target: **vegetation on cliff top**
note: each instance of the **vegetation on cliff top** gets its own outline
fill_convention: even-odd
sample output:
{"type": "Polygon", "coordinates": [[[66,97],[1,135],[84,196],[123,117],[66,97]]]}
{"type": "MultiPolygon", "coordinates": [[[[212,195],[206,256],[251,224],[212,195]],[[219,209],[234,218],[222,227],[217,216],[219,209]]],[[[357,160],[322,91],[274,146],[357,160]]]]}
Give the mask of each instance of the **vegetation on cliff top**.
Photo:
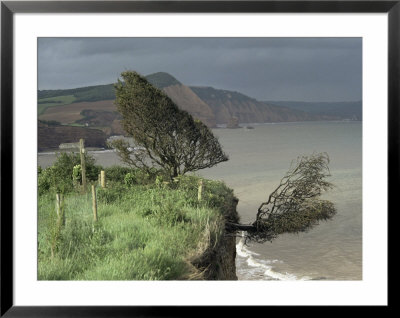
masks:
{"type": "MultiPolygon", "coordinates": [[[[38,280],[160,280],[205,279],[206,269],[198,264],[204,264],[203,258],[209,248],[215,246],[224,234],[224,225],[226,221],[237,222],[237,216],[232,208],[233,192],[221,182],[204,180],[202,198],[198,201],[198,190],[199,178],[194,176],[178,177],[174,183],[165,183],[159,171],[153,170],[151,175],[142,170],[116,166],[104,169],[108,180],[105,189],[97,186],[98,216],[97,222],[93,220],[91,195],[80,193],[79,175],[74,177],[74,164],[76,164],[76,155],[63,153],[53,166],[39,171],[38,226],[38,280]],[[64,192],[63,210],[65,217],[65,226],[58,226],[55,208],[55,192],[64,192]]],[[[88,179],[93,180],[97,171],[103,167],[96,166],[91,156],[86,156],[86,168],[93,172],[88,179]]]]}

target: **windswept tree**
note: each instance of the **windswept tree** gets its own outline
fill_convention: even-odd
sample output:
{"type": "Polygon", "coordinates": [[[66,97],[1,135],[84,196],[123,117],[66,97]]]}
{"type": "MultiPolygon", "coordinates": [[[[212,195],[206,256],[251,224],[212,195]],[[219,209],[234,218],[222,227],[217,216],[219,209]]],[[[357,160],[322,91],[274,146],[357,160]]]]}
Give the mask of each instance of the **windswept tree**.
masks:
{"type": "Polygon", "coordinates": [[[172,178],[189,172],[211,167],[228,159],[217,139],[209,128],[199,120],[194,120],[189,113],[181,109],[163,92],[149,83],[145,78],[133,71],[126,71],[121,74],[122,79],[115,85],[116,95],[116,105],[123,118],[122,125],[126,133],[133,138],[135,145],[131,148],[128,142],[120,139],[111,143],[122,161],[132,167],[148,169],[152,167],[160,167],[172,178]]]}
{"type": "Polygon", "coordinates": [[[299,157],[296,162],[293,162],[289,170],[281,180],[276,189],[269,195],[268,199],[259,206],[256,216],[256,220],[250,225],[227,223],[227,231],[234,232],[241,230],[246,231],[246,238],[258,242],[273,241],[279,234],[286,233],[295,233],[307,231],[315,226],[321,221],[331,219],[336,213],[336,208],[332,202],[320,198],[322,194],[334,186],[325,179],[330,176],[328,164],[329,164],[329,157],[325,152],[308,156],[299,157]]]}
{"type": "MultiPolygon", "coordinates": [[[[121,139],[115,140],[112,144],[122,161],[132,167],[148,169],[152,167],[160,167],[172,178],[189,172],[211,167],[221,162],[228,160],[218,141],[209,128],[200,121],[196,120],[187,112],[181,109],[163,92],[150,84],[144,77],[133,71],[126,71],[121,74],[123,81],[119,80],[115,86],[116,92],[116,105],[123,118],[122,125],[126,133],[132,137],[135,144],[132,148],[128,142],[121,139]]],[[[321,221],[330,219],[336,214],[336,210],[332,202],[321,199],[321,195],[332,187],[331,183],[326,180],[330,175],[328,166],[329,158],[326,152],[300,157],[294,162],[277,187],[259,207],[257,211],[255,221],[250,225],[231,223],[226,223],[228,232],[235,233],[241,230],[246,232],[246,239],[258,242],[273,241],[279,234],[304,232],[312,228],[321,221]]]]}

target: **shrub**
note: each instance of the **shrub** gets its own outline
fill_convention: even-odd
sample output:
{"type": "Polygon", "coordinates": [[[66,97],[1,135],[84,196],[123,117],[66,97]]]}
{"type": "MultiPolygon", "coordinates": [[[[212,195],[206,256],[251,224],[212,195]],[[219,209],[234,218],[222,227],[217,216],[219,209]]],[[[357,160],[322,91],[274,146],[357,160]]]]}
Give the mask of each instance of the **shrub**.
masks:
{"type": "Polygon", "coordinates": [[[124,181],[126,185],[131,186],[137,183],[136,177],[134,173],[129,172],[129,173],[126,174],[124,178],[124,181]]]}
{"type": "Polygon", "coordinates": [[[104,168],[106,176],[108,181],[112,181],[124,184],[142,184],[140,185],[153,184],[157,177],[163,175],[163,171],[159,169],[152,168],[147,170],[143,169],[136,169],[128,167],[120,166],[113,166],[104,168]]]}
{"type": "Polygon", "coordinates": [[[113,166],[109,167],[106,167],[104,170],[108,181],[113,181],[123,183],[125,180],[125,175],[132,172],[133,170],[132,168],[120,166],[113,166]]]}
{"type": "Polygon", "coordinates": [[[189,221],[184,210],[180,207],[175,205],[173,202],[167,201],[157,212],[154,216],[155,216],[158,222],[162,225],[168,225],[173,226],[179,223],[185,222],[189,221]]]}
{"type": "MultiPolygon", "coordinates": [[[[81,164],[80,154],[76,153],[68,153],[64,152],[57,155],[57,159],[53,166],[56,170],[59,175],[64,179],[72,180],[72,175],[74,166],[81,164]]],[[[85,152],[84,156],[85,160],[86,172],[86,176],[87,180],[94,181],[98,180],[98,175],[103,167],[95,165],[95,159],[91,156],[85,152]]]]}
{"type": "Polygon", "coordinates": [[[146,185],[150,184],[154,184],[157,177],[158,176],[162,175],[162,170],[154,168],[151,168],[146,170],[144,169],[136,169],[134,170],[136,179],[138,184],[146,185]]]}
{"type": "Polygon", "coordinates": [[[127,187],[122,184],[114,182],[111,182],[108,186],[107,188],[101,188],[97,189],[97,200],[101,203],[110,204],[119,200],[120,200],[127,191],[127,187]]]}
{"type": "Polygon", "coordinates": [[[60,175],[58,170],[53,166],[47,168],[42,170],[38,175],[38,192],[40,196],[50,191],[53,191],[59,193],[64,193],[69,192],[73,190],[72,177],[66,178],[62,175],[60,175]]]}
{"type": "Polygon", "coordinates": [[[201,178],[196,176],[186,176],[179,176],[176,178],[174,180],[173,186],[178,189],[185,193],[185,198],[186,202],[192,206],[196,206],[199,204],[206,205],[211,208],[224,209],[227,202],[231,202],[233,195],[233,191],[226,186],[222,181],[203,180],[203,189],[202,198],[201,202],[198,202],[198,193],[199,183],[201,178]]]}
{"type": "Polygon", "coordinates": [[[52,183],[52,174],[51,167],[44,169],[43,169],[40,167],[39,166],[38,173],[38,194],[41,195],[42,195],[49,191],[51,187],[52,183]]]}
{"type": "MultiPolygon", "coordinates": [[[[79,154],[71,153],[59,153],[56,160],[52,166],[45,169],[38,169],[38,188],[39,196],[49,191],[53,191],[61,193],[65,193],[73,191],[74,187],[74,181],[80,180],[80,164],[81,162],[79,154]]],[[[95,165],[95,159],[91,156],[85,153],[86,175],[87,180],[92,181],[96,181],[102,168],[101,166],[95,165]]]]}

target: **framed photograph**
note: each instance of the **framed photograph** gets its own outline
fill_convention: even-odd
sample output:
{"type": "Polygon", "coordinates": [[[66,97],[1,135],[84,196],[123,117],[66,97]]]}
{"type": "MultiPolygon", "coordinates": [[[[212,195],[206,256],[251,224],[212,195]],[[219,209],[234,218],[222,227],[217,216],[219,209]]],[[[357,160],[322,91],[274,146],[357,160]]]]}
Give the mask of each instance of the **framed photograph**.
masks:
{"type": "Polygon", "coordinates": [[[202,312],[218,306],[227,312],[264,306],[370,306],[389,307],[389,215],[398,206],[394,200],[399,174],[399,57],[400,1],[1,1],[1,315],[6,317],[189,316],[193,310],[202,312]]]}

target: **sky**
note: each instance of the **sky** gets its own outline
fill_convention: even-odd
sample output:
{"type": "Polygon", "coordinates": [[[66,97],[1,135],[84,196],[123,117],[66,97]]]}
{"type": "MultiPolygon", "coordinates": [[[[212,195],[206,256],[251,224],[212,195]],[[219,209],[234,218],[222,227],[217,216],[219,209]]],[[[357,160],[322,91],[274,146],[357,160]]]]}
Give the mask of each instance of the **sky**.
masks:
{"type": "Polygon", "coordinates": [[[362,99],[362,38],[236,38],[231,38],[38,38],[38,89],[61,89],[115,83],[124,70],[133,70],[145,75],[160,72],[167,72],[187,86],[210,86],[215,88],[236,91],[261,101],[307,101],[311,102],[322,101],[357,101],[362,99]]]}

